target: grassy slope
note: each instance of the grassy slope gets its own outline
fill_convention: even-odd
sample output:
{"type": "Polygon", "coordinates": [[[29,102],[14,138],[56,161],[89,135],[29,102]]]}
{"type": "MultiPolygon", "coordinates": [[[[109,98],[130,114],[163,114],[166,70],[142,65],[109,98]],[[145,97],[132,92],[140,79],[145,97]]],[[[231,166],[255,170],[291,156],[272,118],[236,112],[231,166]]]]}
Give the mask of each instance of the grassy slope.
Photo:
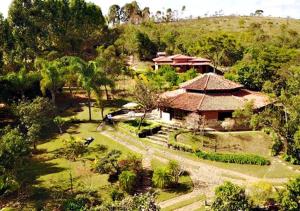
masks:
{"type": "Polygon", "coordinates": [[[100,144],[107,146],[108,150],[117,149],[122,151],[122,157],[124,157],[128,154],[136,153],[120,144],[103,136],[96,131],[98,124],[94,123],[83,123],[78,125],[75,125],[65,133],[54,138],[38,146],[38,149],[45,153],[43,153],[35,157],[33,161],[29,165],[24,167],[24,171],[21,171],[25,181],[35,179],[34,183],[37,192],[34,197],[34,201],[43,200],[43,199],[39,193],[42,189],[47,194],[56,190],[62,191],[70,189],[70,173],[74,179],[73,184],[74,189],[78,191],[97,191],[102,197],[107,199],[111,186],[107,180],[109,175],[102,175],[91,172],[90,167],[91,164],[90,159],[103,155],[105,152],[97,150],[96,146],[100,144]],[[63,139],[68,139],[70,134],[81,139],[85,137],[91,136],[95,138],[95,140],[89,147],[89,152],[81,158],[80,158],[75,162],[73,162],[61,157],[57,153],[59,149],[63,147],[63,139]]]}
{"type": "Polygon", "coordinates": [[[237,152],[244,153],[257,154],[262,156],[269,157],[270,153],[271,141],[269,136],[262,132],[258,131],[247,131],[243,132],[225,132],[227,133],[220,132],[216,132],[210,133],[205,136],[196,135],[196,136],[190,133],[185,133],[181,134],[176,138],[179,142],[195,147],[201,148],[208,151],[214,151],[215,141],[216,139],[217,148],[217,152],[233,152],[231,153],[237,152]],[[207,146],[211,147],[202,147],[202,140],[207,146]]]}

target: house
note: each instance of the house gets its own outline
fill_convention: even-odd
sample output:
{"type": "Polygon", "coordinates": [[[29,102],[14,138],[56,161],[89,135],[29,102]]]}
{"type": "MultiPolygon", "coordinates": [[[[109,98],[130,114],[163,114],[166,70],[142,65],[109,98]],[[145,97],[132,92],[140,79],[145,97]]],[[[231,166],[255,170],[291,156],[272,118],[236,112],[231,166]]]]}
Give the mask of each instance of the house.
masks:
{"type": "Polygon", "coordinates": [[[258,110],[264,107],[270,103],[267,95],[259,92],[255,92],[244,88],[241,84],[225,79],[222,75],[218,75],[214,73],[206,73],[182,84],[179,89],[169,92],[165,92],[162,96],[163,102],[160,107],[160,117],[166,120],[184,120],[188,114],[195,112],[205,117],[206,121],[209,123],[215,123],[231,117],[233,112],[238,109],[243,108],[246,103],[253,100],[254,109],[258,110]]]}
{"type": "MultiPolygon", "coordinates": [[[[157,52],[157,57],[153,59],[155,70],[159,69],[161,66],[165,65],[169,65],[173,67],[180,72],[184,72],[192,68],[196,69],[199,73],[203,73],[214,72],[214,70],[213,65],[212,65],[210,60],[205,58],[200,58],[188,56],[180,54],[169,56],[165,55],[167,54],[163,52],[157,52]]],[[[217,72],[221,73],[220,71],[216,70],[217,72]]]]}

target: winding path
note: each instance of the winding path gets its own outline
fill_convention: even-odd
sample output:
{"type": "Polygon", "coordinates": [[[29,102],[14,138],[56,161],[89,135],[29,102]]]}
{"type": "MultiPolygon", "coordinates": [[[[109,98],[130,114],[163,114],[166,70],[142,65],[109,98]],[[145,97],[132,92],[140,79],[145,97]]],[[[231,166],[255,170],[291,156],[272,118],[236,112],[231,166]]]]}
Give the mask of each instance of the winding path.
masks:
{"type": "MultiPolygon", "coordinates": [[[[236,184],[242,185],[246,185],[263,179],[256,177],[226,169],[224,169],[209,165],[200,161],[196,161],[180,156],[175,153],[156,148],[150,145],[147,145],[143,142],[134,140],[131,136],[125,134],[114,130],[111,132],[108,130],[100,132],[102,135],[106,136],[115,141],[125,146],[131,150],[143,155],[143,166],[147,168],[151,167],[151,160],[154,158],[159,160],[162,162],[168,162],[168,160],[175,160],[180,163],[184,170],[188,171],[194,184],[194,190],[190,193],[183,195],[161,202],[160,205],[161,208],[165,208],[175,204],[181,202],[185,201],[193,197],[198,196],[202,194],[206,195],[207,198],[211,198],[213,195],[215,187],[221,184],[225,181],[230,181],[236,184]],[[231,175],[235,178],[241,178],[239,179],[235,179],[228,177],[223,176],[225,175],[231,175]],[[135,145],[129,142],[135,141],[135,145]]],[[[285,178],[280,178],[276,179],[270,178],[265,178],[264,181],[272,183],[282,183],[288,180],[285,178]]],[[[193,210],[199,206],[199,202],[197,202],[192,204],[185,207],[185,210],[193,210]]]]}

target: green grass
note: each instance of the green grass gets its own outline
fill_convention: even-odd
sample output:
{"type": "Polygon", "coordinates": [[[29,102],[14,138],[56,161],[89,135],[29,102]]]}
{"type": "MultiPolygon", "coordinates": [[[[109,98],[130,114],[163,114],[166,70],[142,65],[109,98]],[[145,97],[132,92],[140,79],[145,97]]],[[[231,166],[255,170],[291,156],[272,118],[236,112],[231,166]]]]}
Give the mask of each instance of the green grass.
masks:
{"type": "MultiPolygon", "coordinates": [[[[225,169],[231,170],[245,174],[261,178],[289,178],[300,175],[295,170],[288,168],[292,166],[289,164],[285,165],[283,164],[287,162],[278,163],[280,162],[272,163],[273,158],[270,158],[272,164],[268,166],[246,165],[237,164],[229,163],[224,163],[205,160],[199,159],[195,155],[191,153],[174,150],[155,144],[147,140],[147,138],[138,138],[120,128],[119,131],[120,131],[131,137],[132,140],[141,141],[145,144],[161,150],[167,151],[195,161],[202,162],[214,166],[225,169]]],[[[167,159],[169,159],[164,154],[160,154],[156,154],[167,159]]],[[[298,166],[293,166],[293,169],[300,169],[298,166]]],[[[256,130],[252,133],[255,134],[256,130]]]]}
{"type": "Polygon", "coordinates": [[[196,196],[189,199],[185,201],[180,202],[168,207],[162,209],[162,211],[171,211],[182,208],[183,207],[184,207],[199,201],[203,201],[205,200],[205,196],[203,195],[198,195],[200,196],[196,196]]]}
{"type": "Polygon", "coordinates": [[[266,134],[260,131],[244,131],[242,132],[213,132],[203,135],[205,136],[198,135],[194,135],[191,133],[183,133],[177,136],[177,140],[181,143],[192,146],[193,147],[202,149],[206,151],[214,151],[216,144],[217,146],[217,152],[222,153],[242,153],[255,154],[266,157],[270,157],[270,148],[272,143],[270,137],[266,134]]]}
{"type": "MultiPolygon", "coordinates": [[[[94,191],[98,193],[102,199],[109,200],[109,195],[111,188],[111,183],[108,182],[108,175],[95,173],[91,171],[92,160],[97,156],[102,156],[108,151],[114,149],[122,151],[121,159],[130,154],[137,154],[120,144],[100,134],[96,129],[99,124],[93,123],[82,123],[80,124],[74,125],[66,131],[66,133],[57,136],[50,140],[48,140],[37,146],[41,153],[34,156],[32,160],[26,165],[20,173],[22,180],[29,183],[33,183],[32,200],[33,204],[40,201],[44,203],[48,202],[50,199],[50,204],[53,203],[53,193],[58,192],[64,192],[70,190],[71,186],[71,178],[73,178],[73,189],[77,191],[89,192],[94,191]],[[59,155],[59,150],[64,146],[63,139],[69,139],[70,134],[76,137],[80,140],[89,136],[95,137],[95,140],[88,146],[89,152],[74,162],[70,161],[59,155]],[[108,147],[106,152],[97,150],[97,145],[104,145],[108,147]]],[[[30,207],[34,206],[29,201],[28,206],[30,207]]]]}

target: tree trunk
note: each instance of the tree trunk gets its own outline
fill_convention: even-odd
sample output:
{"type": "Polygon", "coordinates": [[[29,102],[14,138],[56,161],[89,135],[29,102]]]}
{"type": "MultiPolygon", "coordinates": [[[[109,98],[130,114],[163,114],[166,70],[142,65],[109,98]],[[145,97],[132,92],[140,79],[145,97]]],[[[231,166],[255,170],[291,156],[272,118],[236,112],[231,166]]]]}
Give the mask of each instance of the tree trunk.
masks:
{"type": "Polygon", "coordinates": [[[92,119],[91,112],[91,94],[89,90],[88,93],[88,102],[89,116],[89,121],[93,120],[92,119]]]}
{"type": "Polygon", "coordinates": [[[55,92],[53,91],[51,91],[51,100],[53,104],[54,105],[55,105],[56,99],[55,92]]]}
{"type": "Polygon", "coordinates": [[[104,108],[105,107],[101,106],[101,113],[102,121],[104,118],[104,108]]]}
{"type": "Polygon", "coordinates": [[[73,98],[73,94],[72,89],[70,84],[69,86],[69,90],[71,97],[72,98],[73,98]]]}
{"type": "Polygon", "coordinates": [[[107,100],[109,100],[108,92],[107,87],[108,86],[104,85],[106,97],[107,100]]]}
{"type": "Polygon", "coordinates": [[[145,119],[146,115],[146,111],[144,111],[144,113],[140,120],[138,127],[138,129],[139,131],[141,127],[144,119],[145,119]]]}

